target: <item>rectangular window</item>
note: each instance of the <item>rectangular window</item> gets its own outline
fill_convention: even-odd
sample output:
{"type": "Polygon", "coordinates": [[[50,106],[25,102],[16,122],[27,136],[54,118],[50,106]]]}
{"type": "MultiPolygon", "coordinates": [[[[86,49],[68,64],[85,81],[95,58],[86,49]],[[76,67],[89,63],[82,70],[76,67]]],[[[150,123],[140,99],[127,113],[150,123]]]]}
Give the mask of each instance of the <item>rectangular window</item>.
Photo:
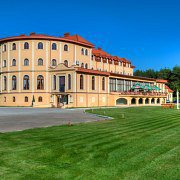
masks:
{"type": "Polygon", "coordinates": [[[110,87],[109,85],[110,89],[110,92],[115,92],[116,90],[116,79],[112,79],[111,77],[110,82],[110,87]]]}
{"type": "Polygon", "coordinates": [[[129,91],[131,88],[131,81],[125,81],[126,91],[129,91]]]}
{"type": "Polygon", "coordinates": [[[123,92],[124,88],[124,80],[122,80],[118,79],[117,82],[117,91],[119,92],[123,92]]]}
{"type": "Polygon", "coordinates": [[[59,79],[59,92],[65,92],[65,76],[60,76],[59,79]]]}

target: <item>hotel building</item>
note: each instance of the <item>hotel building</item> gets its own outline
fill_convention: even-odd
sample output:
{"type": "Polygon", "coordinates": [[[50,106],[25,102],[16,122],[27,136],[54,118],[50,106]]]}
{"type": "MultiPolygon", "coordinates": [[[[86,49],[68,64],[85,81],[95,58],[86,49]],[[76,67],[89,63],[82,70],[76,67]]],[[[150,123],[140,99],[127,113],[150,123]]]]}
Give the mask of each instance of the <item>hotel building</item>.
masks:
{"type": "Polygon", "coordinates": [[[29,36],[23,35],[0,39],[0,106],[22,106],[45,107],[61,107],[65,108],[70,107],[87,107],[100,106],[141,105],[155,105],[167,102],[166,101],[168,92],[165,87],[166,80],[160,80],[142,77],[138,77],[133,75],[134,66],[127,59],[116,56],[113,56],[107,53],[100,48],[95,48],[93,44],[84,39],[78,35],[71,35],[67,33],[62,37],[57,37],[33,33],[32,32],[29,36]],[[150,92],[131,92],[131,87],[138,82],[142,84],[147,84],[151,86],[157,86],[162,90],[150,92]]]}

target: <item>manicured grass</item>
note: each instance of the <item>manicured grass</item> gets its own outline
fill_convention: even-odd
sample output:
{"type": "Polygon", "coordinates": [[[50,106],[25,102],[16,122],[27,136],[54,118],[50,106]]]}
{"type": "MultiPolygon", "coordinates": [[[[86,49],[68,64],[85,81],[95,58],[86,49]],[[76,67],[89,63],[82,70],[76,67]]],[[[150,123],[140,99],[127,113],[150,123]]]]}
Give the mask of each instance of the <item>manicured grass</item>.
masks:
{"type": "Polygon", "coordinates": [[[1,179],[81,179],[156,179],[179,179],[180,175],[180,111],[169,109],[162,110],[160,107],[142,107],[138,108],[108,109],[93,110],[93,113],[104,114],[115,118],[112,120],[97,122],[75,125],[70,127],[64,126],[45,128],[2,134],[0,134],[0,175],[1,179]]]}

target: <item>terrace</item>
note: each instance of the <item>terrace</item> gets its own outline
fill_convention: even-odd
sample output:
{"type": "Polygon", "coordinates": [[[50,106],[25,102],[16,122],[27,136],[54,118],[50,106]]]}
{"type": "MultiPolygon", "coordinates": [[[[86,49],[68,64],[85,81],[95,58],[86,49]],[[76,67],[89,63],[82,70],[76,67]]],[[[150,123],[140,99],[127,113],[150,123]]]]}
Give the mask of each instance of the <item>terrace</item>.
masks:
{"type": "Polygon", "coordinates": [[[119,94],[117,95],[133,96],[149,96],[147,97],[152,96],[154,96],[163,97],[161,96],[166,97],[167,95],[167,93],[157,92],[130,92],[132,91],[124,92],[120,92],[114,91],[110,93],[113,94],[117,94],[115,95],[119,94]]]}

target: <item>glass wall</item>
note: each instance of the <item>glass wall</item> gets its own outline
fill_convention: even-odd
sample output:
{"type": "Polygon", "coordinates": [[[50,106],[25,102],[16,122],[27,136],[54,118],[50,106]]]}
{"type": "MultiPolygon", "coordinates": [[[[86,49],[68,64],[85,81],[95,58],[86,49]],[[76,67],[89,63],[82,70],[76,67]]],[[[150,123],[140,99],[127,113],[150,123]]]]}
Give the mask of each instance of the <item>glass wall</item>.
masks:
{"type": "Polygon", "coordinates": [[[116,90],[116,79],[114,79],[110,78],[110,82],[109,80],[110,84],[109,85],[110,89],[110,92],[115,92],[116,90]]]}

